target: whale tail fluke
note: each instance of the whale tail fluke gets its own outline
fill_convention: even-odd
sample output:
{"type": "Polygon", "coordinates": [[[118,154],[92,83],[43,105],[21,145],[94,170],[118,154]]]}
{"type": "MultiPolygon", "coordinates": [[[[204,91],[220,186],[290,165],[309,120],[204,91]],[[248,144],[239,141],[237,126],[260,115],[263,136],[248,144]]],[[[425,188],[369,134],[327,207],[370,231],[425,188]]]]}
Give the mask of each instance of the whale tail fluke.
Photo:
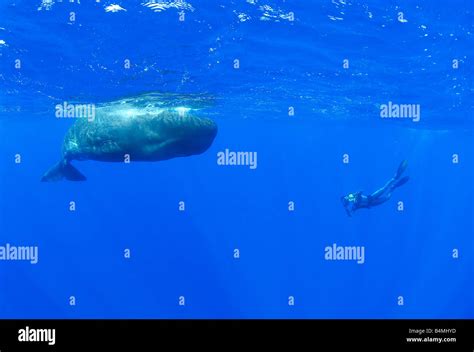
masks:
{"type": "Polygon", "coordinates": [[[70,162],[64,159],[57,163],[44,174],[41,179],[42,182],[61,181],[59,180],[66,179],[72,181],[85,181],[86,177],[77,170],[70,162]]]}

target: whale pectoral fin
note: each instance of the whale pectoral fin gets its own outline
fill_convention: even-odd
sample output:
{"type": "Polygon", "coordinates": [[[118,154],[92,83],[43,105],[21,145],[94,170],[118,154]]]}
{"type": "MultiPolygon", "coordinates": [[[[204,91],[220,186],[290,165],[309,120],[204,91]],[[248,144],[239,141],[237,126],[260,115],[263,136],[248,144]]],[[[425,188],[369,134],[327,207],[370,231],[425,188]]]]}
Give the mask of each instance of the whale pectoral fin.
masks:
{"type": "Polygon", "coordinates": [[[64,179],[64,178],[71,181],[85,181],[86,177],[82,174],[69,162],[65,160],[61,160],[45,173],[41,179],[42,182],[46,182],[57,181],[64,179]]]}

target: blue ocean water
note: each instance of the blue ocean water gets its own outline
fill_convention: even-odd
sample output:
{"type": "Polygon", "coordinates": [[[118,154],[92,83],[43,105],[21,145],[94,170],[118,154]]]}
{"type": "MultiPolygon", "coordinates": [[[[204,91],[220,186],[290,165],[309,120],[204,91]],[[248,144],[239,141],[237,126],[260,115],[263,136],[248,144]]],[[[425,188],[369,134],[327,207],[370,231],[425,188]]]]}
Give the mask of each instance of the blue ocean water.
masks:
{"type": "Polygon", "coordinates": [[[0,318],[474,318],[474,177],[473,106],[474,2],[470,0],[381,1],[207,0],[134,2],[130,1],[3,0],[0,6],[0,246],[38,246],[38,261],[0,260],[0,318]],[[220,130],[210,149],[200,155],[152,163],[73,162],[88,181],[40,183],[41,175],[60,159],[62,140],[75,120],[55,118],[55,106],[65,102],[99,104],[124,98],[148,100],[154,104],[197,109],[197,115],[214,119],[220,130]],[[391,199],[380,206],[359,210],[348,218],[339,198],[362,189],[367,194],[384,185],[405,158],[410,181],[394,191],[391,199]],[[360,264],[353,260],[325,260],[327,246],[363,246],[366,260],[360,264]],[[218,153],[226,150],[258,153],[257,167],[218,164],[218,153]],[[419,106],[420,118],[381,118],[381,105],[390,103],[419,106]]]}

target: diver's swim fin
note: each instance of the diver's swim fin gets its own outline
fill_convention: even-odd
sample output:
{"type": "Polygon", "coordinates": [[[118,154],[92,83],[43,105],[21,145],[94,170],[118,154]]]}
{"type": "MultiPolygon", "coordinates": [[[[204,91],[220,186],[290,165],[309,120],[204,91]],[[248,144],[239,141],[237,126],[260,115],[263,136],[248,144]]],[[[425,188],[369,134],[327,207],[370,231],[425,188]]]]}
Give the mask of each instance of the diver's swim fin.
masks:
{"type": "Polygon", "coordinates": [[[400,164],[397,171],[395,178],[397,178],[398,179],[406,169],[408,165],[408,164],[407,160],[403,160],[400,164]]]}
{"type": "Polygon", "coordinates": [[[406,183],[409,179],[409,176],[404,176],[404,177],[396,181],[393,185],[392,189],[399,187],[406,183]]]}
{"type": "Polygon", "coordinates": [[[45,173],[41,179],[42,182],[58,181],[64,179],[64,178],[71,181],[85,181],[86,177],[83,175],[73,166],[69,162],[65,160],[61,160],[45,173]]]}

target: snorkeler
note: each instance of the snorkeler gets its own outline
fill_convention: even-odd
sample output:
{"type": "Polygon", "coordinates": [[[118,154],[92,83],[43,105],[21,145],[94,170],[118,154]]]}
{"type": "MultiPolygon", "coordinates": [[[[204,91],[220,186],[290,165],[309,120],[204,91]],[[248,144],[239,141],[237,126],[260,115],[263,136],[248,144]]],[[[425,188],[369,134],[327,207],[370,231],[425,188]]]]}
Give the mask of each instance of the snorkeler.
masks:
{"type": "Polygon", "coordinates": [[[373,193],[369,195],[364,195],[361,191],[354,193],[349,194],[340,198],[348,215],[351,216],[354,211],[361,208],[369,208],[373,206],[379,205],[387,201],[391,198],[392,192],[394,189],[404,184],[409,180],[408,176],[401,177],[407,166],[407,161],[405,160],[400,163],[397,172],[394,177],[387,182],[384,186],[373,193]]]}

